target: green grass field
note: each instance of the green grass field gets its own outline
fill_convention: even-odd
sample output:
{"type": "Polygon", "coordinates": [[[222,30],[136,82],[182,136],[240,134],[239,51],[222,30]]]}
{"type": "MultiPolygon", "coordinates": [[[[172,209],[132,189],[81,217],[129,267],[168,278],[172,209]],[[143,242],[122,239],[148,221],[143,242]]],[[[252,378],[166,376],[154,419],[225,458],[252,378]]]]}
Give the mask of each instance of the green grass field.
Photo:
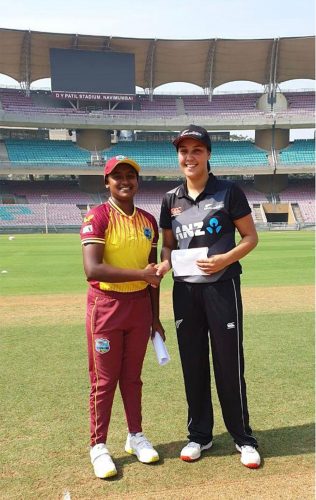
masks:
{"type": "Polygon", "coordinates": [[[252,426],[259,442],[264,465],[258,470],[249,470],[241,465],[231,439],[224,427],[214,386],[215,426],[214,447],[197,462],[190,464],[179,461],[179,451],[186,441],[186,405],[171,309],[171,276],[166,277],[162,284],[162,318],[166,330],[171,362],[163,367],[158,366],[153,350],[149,344],[143,372],[143,429],[161,454],[160,463],[146,466],[124,452],[126,425],[120,396],[118,391],[113,409],[108,443],[119,472],[117,477],[106,481],[96,479],[89,462],[88,379],[84,325],[86,284],[83,272],[79,237],[75,235],[17,235],[13,241],[6,235],[0,235],[0,309],[1,313],[0,360],[0,413],[0,500],[61,499],[65,498],[78,499],[234,499],[238,498],[269,499],[312,499],[314,493],[314,232],[297,232],[261,233],[259,247],[243,260],[243,287],[245,320],[244,337],[248,399],[252,426]]]}

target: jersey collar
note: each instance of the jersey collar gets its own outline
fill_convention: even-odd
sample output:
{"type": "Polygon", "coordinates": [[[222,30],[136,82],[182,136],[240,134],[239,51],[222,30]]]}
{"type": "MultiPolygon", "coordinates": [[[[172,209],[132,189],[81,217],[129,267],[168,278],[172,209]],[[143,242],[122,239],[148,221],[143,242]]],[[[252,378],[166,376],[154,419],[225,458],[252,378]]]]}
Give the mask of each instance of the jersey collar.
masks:
{"type": "MultiPolygon", "coordinates": [[[[212,175],[214,174],[210,172],[208,180],[203,191],[199,194],[197,198],[199,198],[205,194],[214,194],[216,191],[216,184],[217,180],[216,176],[212,175]]],[[[188,197],[187,184],[185,180],[184,183],[180,186],[179,191],[179,197],[188,197]]]]}
{"type": "Polygon", "coordinates": [[[109,198],[108,201],[111,207],[118,211],[120,214],[126,217],[131,218],[135,216],[136,211],[136,207],[134,205],[134,209],[132,214],[130,215],[127,214],[117,205],[115,203],[112,199],[113,198],[109,198]]]}

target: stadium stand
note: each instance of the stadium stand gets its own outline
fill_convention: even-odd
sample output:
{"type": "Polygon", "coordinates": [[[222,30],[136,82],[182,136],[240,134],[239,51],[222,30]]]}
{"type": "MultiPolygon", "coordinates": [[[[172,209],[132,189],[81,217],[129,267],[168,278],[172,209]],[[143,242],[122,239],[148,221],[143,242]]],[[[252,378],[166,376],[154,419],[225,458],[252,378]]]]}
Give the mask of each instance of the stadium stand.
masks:
{"type": "Polygon", "coordinates": [[[281,164],[285,165],[310,164],[315,165],[315,140],[310,139],[302,140],[296,140],[291,143],[287,148],[280,151],[279,153],[278,160],[281,164]]]}
{"type": "Polygon", "coordinates": [[[72,204],[51,204],[47,205],[41,204],[15,205],[8,205],[10,204],[0,206],[0,228],[16,226],[18,228],[22,226],[25,227],[40,226],[45,227],[47,223],[50,226],[80,226],[82,219],[81,213],[79,208],[72,204]]]}
{"type": "Polygon", "coordinates": [[[8,153],[9,160],[14,163],[49,163],[82,164],[86,164],[90,159],[90,153],[84,150],[79,148],[71,141],[57,140],[53,141],[39,140],[19,140],[8,139],[4,140],[8,153]]]}
{"type": "Polygon", "coordinates": [[[310,113],[314,114],[315,110],[315,92],[309,91],[304,92],[285,92],[284,94],[286,98],[288,103],[288,107],[287,112],[290,113],[310,113]]]}
{"type": "MultiPolygon", "coordinates": [[[[258,225],[267,225],[263,204],[290,203],[301,226],[315,222],[314,191],[310,186],[306,190],[299,182],[286,186],[290,177],[299,174],[305,179],[314,173],[315,155],[315,140],[296,140],[288,145],[287,131],[292,128],[310,128],[314,126],[315,90],[281,91],[279,86],[290,79],[314,78],[315,61],[312,57],[315,37],[282,38],[267,40],[209,40],[207,44],[202,40],[142,40],[124,39],[131,52],[135,53],[135,85],[144,92],[138,92],[130,102],[119,99],[99,101],[88,98],[59,99],[49,90],[32,89],[31,85],[39,78],[52,77],[47,48],[55,43],[55,47],[68,48],[73,43],[74,35],[47,33],[0,29],[0,40],[15,47],[16,59],[5,53],[0,64],[2,73],[16,78],[23,88],[0,88],[0,231],[6,227],[43,227],[43,222],[56,228],[65,227],[64,216],[69,213],[69,225],[77,228],[87,207],[102,202],[107,196],[106,191],[85,194],[79,188],[93,185],[93,179],[87,183],[85,176],[100,176],[103,166],[92,162],[92,151],[84,150],[71,140],[49,140],[49,130],[62,128],[66,131],[104,130],[108,140],[102,141],[99,133],[101,147],[108,143],[111,135],[120,138],[120,132],[129,131],[129,137],[98,153],[103,158],[121,154],[132,157],[142,165],[143,176],[136,202],[158,218],[162,194],[180,181],[160,180],[179,177],[177,160],[170,136],[190,123],[201,124],[219,136],[214,139],[211,162],[214,173],[223,177],[231,176],[246,192],[249,202],[253,209],[253,218],[258,225]],[[200,87],[200,94],[159,94],[160,85],[176,81],[190,82],[200,87]],[[261,91],[221,92],[220,85],[240,80],[257,82],[261,91]],[[249,140],[240,140],[231,132],[230,140],[221,140],[233,130],[256,130],[255,143],[249,140]],[[21,40],[29,40],[32,34],[32,41],[27,52],[21,40]],[[267,192],[270,188],[274,191],[262,193],[255,190],[254,185],[267,192]],[[143,136],[138,140],[129,140],[134,134],[143,136]],[[257,65],[250,65],[248,57],[253,57],[257,65]],[[66,181],[70,177],[80,176],[80,180],[66,181]],[[282,145],[282,149],[276,150],[274,144],[282,145]],[[51,180],[56,175],[64,181],[51,180]],[[32,182],[19,180],[27,176],[32,182]],[[186,64],[179,63],[184,55],[186,64]],[[271,58],[271,54],[278,53],[278,57],[271,58]],[[243,57],[245,46],[248,56],[243,57]],[[197,59],[196,52],[204,56],[197,59]],[[153,57],[143,57],[146,52],[153,57]],[[216,54],[214,61],[210,54],[216,54]],[[23,128],[28,132],[23,136],[23,128]]],[[[103,50],[109,39],[101,37],[75,35],[79,49],[81,40],[86,50],[103,50]]],[[[120,51],[122,38],[111,37],[111,49],[120,51]]],[[[87,135],[82,134],[78,143],[93,149],[87,135]]],[[[95,190],[101,187],[95,178],[95,190]]]]}
{"type": "MultiPolygon", "coordinates": [[[[107,193],[105,189],[102,193],[82,193],[75,181],[53,181],[0,181],[0,231],[6,228],[15,226],[35,227],[39,225],[42,229],[45,222],[45,205],[47,209],[47,223],[54,228],[70,225],[78,228],[88,207],[98,204],[107,199],[107,193]]],[[[313,180],[293,181],[290,187],[279,193],[279,202],[286,202],[299,205],[299,214],[302,218],[302,223],[315,224],[315,208],[314,201],[315,191],[313,180]]],[[[164,193],[178,185],[180,180],[150,181],[142,179],[140,184],[140,188],[135,198],[136,205],[152,213],[158,221],[159,217],[161,200],[164,193]]],[[[247,196],[255,223],[260,224],[265,223],[263,210],[261,205],[270,201],[266,194],[257,191],[254,187],[252,181],[240,181],[239,184],[247,196]]]]}
{"type": "Polygon", "coordinates": [[[0,101],[2,109],[7,111],[24,113],[28,114],[37,113],[71,114],[85,114],[86,110],[79,110],[72,107],[67,102],[62,106],[59,102],[55,101],[49,96],[43,92],[41,101],[38,99],[39,91],[31,92],[28,97],[23,91],[15,89],[0,89],[0,101]]]}
{"type": "MultiPolygon", "coordinates": [[[[76,146],[72,141],[22,140],[5,139],[5,145],[8,153],[8,157],[12,164],[18,163],[45,164],[86,165],[90,158],[90,153],[76,146]]],[[[178,169],[177,159],[174,153],[174,148],[170,142],[142,141],[124,142],[114,145],[103,153],[109,156],[114,156],[118,154],[122,154],[133,158],[142,165],[143,169],[152,169],[158,167],[164,169],[178,169]]],[[[267,153],[259,149],[251,141],[218,141],[213,143],[212,158],[213,168],[220,167],[238,168],[243,167],[269,167],[267,153]]]]}
{"type": "MultiPolygon", "coordinates": [[[[48,164],[72,166],[86,166],[90,159],[90,153],[80,148],[73,141],[56,140],[52,141],[46,140],[24,140],[6,139],[3,143],[6,149],[8,158],[12,165],[23,163],[35,165],[48,164]]],[[[177,160],[174,154],[174,148],[170,142],[146,141],[123,141],[102,152],[109,157],[121,154],[132,157],[141,164],[144,170],[158,168],[167,170],[178,169],[177,160]]],[[[213,143],[212,156],[212,168],[229,168],[238,169],[247,167],[251,169],[262,168],[270,166],[268,153],[258,148],[250,141],[217,141],[213,143]]],[[[315,142],[312,138],[307,140],[294,140],[289,147],[279,152],[276,160],[280,166],[315,165],[315,142]]]]}
{"type": "Polygon", "coordinates": [[[0,183],[0,202],[4,204],[6,199],[11,201],[11,203],[34,204],[38,203],[63,204],[89,205],[99,203],[102,201],[99,194],[95,194],[85,193],[80,190],[76,181],[55,180],[51,181],[43,181],[41,180],[33,182],[12,180],[13,181],[2,180],[0,183]]]}
{"type": "MultiPolygon", "coordinates": [[[[52,141],[46,140],[25,140],[5,139],[4,144],[7,151],[8,158],[13,164],[17,163],[46,164],[86,165],[90,158],[90,153],[80,148],[73,141],[56,140],[52,141]]],[[[164,169],[178,169],[177,160],[174,154],[174,149],[170,142],[146,141],[123,141],[102,152],[108,156],[120,154],[132,157],[141,164],[144,169],[151,169],[157,167],[164,169]]],[[[220,167],[239,168],[248,166],[252,168],[269,166],[268,153],[258,148],[250,141],[217,141],[213,143],[212,156],[212,164],[214,168],[220,167]]],[[[278,163],[284,165],[310,164],[315,165],[315,140],[311,139],[293,141],[288,148],[280,151],[278,155],[278,163]]]]}
{"type": "Polygon", "coordinates": [[[287,202],[298,205],[302,216],[303,222],[310,224],[315,224],[315,186],[313,178],[308,180],[301,179],[300,181],[296,180],[295,182],[290,183],[288,187],[283,191],[279,192],[279,197],[281,202],[287,202]]]}
{"type": "Polygon", "coordinates": [[[153,100],[150,100],[148,96],[140,96],[138,97],[140,105],[140,112],[143,113],[154,116],[159,117],[159,116],[172,117],[176,116],[178,114],[183,114],[177,105],[178,99],[174,96],[160,96],[156,95],[153,100]]]}
{"type": "Polygon", "coordinates": [[[267,152],[263,151],[258,148],[250,141],[217,141],[212,146],[212,164],[214,167],[228,165],[226,166],[240,167],[249,166],[255,169],[258,166],[268,166],[267,152]]]}
{"type": "MultiPolygon", "coordinates": [[[[0,228],[11,225],[17,221],[17,225],[42,225],[45,218],[44,208],[46,204],[50,215],[48,224],[57,225],[63,225],[68,211],[67,207],[71,205],[75,210],[70,211],[69,224],[77,226],[81,224],[82,218],[88,207],[98,204],[108,198],[106,190],[98,194],[80,192],[77,182],[51,180],[53,181],[0,181],[0,228]],[[65,211],[61,213],[61,206],[65,206],[65,211]],[[81,217],[78,221],[78,214],[81,210],[81,217]],[[5,203],[5,199],[10,202],[5,203]],[[58,209],[56,214],[56,205],[58,209]],[[37,207],[36,211],[33,206],[37,207]]],[[[140,187],[135,199],[136,205],[150,212],[159,220],[160,207],[163,194],[180,184],[179,180],[144,180],[140,180],[140,187]]],[[[268,201],[266,195],[255,190],[252,182],[244,182],[240,181],[239,184],[246,194],[253,211],[253,217],[256,223],[258,219],[255,206],[268,201]]]]}
{"type": "MultiPolygon", "coordinates": [[[[106,191],[99,194],[81,192],[76,181],[54,181],[0,181],[0,228],[14,225],[21,226],[42,226],[45,221],[45,204],[48,208],[48,225],[59,226],[67,225],[67,219],[69,224],[77,227],[81,224],[82,218],[88,207],[101,203],[108,197],[106,191]],[[11,203],[3,203],[8,199],[11,203]],[[69,211],[69,206],[73,208],[69,211]]],[[[279,194],[279,202],[286,202],[299,205],[303,222],[309,224],[315,223],[315,212],[314,199],[315,191],[313,180],[309,180],[294,180],[288,188],[279,194]]],[[[137,205],[153,214],[158,221],[159,217],[161,200],[164,193],[178,185],[180,180],[160,181],[150,181],[142,180],[139,191],[135,198],[137,205]]],[[[258,192],[253,186],[253,182],[238,181],[240,186],[246,194],[252,209],[252,213],[255,223],[262,223],[262,213],[261,204],[270,202],[265,193],[258,192]]]]}
{"type": "MultiPolygon", "coordinates": [[[[55,100],[48,92],[36,90],[31,91],[29,96],[19,89],[0,88],[0,105],[6,112],[18,112],[27,114],[38,113],[47,113],[65,115],[83,115],[96,114],[115,116],[137,117],[174,118],[181,115],[204,118],[210,116],[232,117],[249,115],[260,117],[271,114],[271,108],[264,111],[258,109],[257,104],[262,94],[256,93],[215,94],[210,101],[208,96],[202,94],[177,96],[173,95],[163,95],[155,94],[152,100],[148,95],[138,94],[132,109],[125,109],[119,106],[110,108],[106,103],[95,103],[89,106],[85,103],[81,103],[79,108],[71,106],[69,102],[55,100]]],[[[314,114],[315,104],[315,92],[309,91],[307,92],[284,92],[288,105],[287,109],[276,111],[275,115],[282,114],[314,114]]]]}
{"type": "Polygon", "coordinates": [[[217,114],[225,115],[226,114],[264,114],[256,108],[256,103],[260,96],[258,93],[248,93],[246,94],[230,94],[214,95],[211,101],[205,96],[198,96],[200,95],[183,97],[185,112],[189,115],[203,116],[217,114]]]}

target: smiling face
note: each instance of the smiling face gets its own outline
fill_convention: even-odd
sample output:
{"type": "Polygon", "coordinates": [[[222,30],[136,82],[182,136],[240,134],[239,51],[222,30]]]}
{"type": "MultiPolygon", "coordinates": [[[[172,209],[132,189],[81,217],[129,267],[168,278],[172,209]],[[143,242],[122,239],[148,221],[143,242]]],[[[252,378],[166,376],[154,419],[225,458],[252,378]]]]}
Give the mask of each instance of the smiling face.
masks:
{"type": "Polygon", "coordinates": [[[204,177],[208,176],[207,162],[210,157],[210,152],[204,144],[194,139],[188,138],[181,141],[178,147],[178,159],[180,167],[184,174],[186,178],[194,180],[200,179],[204,177]]]}
{"type": "Polygon", "coordinates": [[[137,191],[138,187],[138,176],[136,171],[130,164],[121,163],[115,167],[113,171],[105,177],[105,184],[109,189],[112,197],[114,201],[118,204],[132,201],[134,196],[137,191]]]}

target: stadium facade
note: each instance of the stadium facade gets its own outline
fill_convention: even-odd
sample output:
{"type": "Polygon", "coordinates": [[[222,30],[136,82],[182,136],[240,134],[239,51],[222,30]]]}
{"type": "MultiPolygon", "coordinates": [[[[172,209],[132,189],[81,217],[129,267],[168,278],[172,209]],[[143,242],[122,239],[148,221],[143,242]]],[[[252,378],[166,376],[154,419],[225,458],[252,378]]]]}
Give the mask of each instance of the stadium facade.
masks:
{"type": "MultiPolygon", "coordinates": [[[[163,187],[179,176],[175,156],[169,138],[191,122],[201,125],[214,134],[213,169],[217,175],[232,177],[243,183],[253,205],[253,214],[258,227],[275,227],[300,228],[315,224],[315,213],[313,209],[315,148],[313,140],[289,142],[290,129],[313,128],[315,124],[315,90],[280,92],[280,84],[291,79],[315,79],[315,44],[312,36],[253,40],[171,40],[141,39],[48,33],[18,30],[0,29],[0,73],[15,79],[20,88],[0,88],[0,231],[10,231],[16,227],[27,228],[26,220],[31,221],[33,213],[45,210],[44,219],[47,231],[47,207],[67,204],[76,208],[74,218],[67,226],[78,227],[85,207],[103,200],[102,163],[104,158],[117,154],[125,154],[133,157],[143,165],[143,186],[145,204],[154,199],[157,206],[148,207],[156,214],[163,187]],[[200,95],[159,95],[157,88],[161,85],[174,82],[196,83],[201,89],[200,95]],[[213,93],[221,84],[241,80],[262,84],[263,92],[213,93]],[[56,52],[62,58],[75,53],[79,62],[69,72],[69,80],[62,79],[63,73],[52,58],[56,52]],[[255,130],[255,141],[236,140],[232,133],[230,140],[221,139],[221,133],[235,130],[255,130]],[[32,87],[32,83],[43,78],[52,78],[52,90],[40,90],[32,87]],[[126,68],[120,60],[128,61],[129,86],[125,89],[117,85],[126,68]],[[97,84],[90,93],[88,70],[81,71],[86,60],[95,71],[92,75],[97,84]],[[49,140],[49,130],[67,130],[63,141],[49,140]],[[109,87],[104,87],[105,75],[117,75],[109,87]],[[75,190],[77,198],[65,195],[68,187],[69,193],[75,190]],[[58,204],[58,188],[63,196],[58,204]],[[64,188],[59,182],[64,178],[64,188]],[[26,183],[25,178],[34,180],[26,183]],[[53,185],[57,176],[58,184],[53,185]]],[[[60,213],[51,225],[57,230],[60,225],[60,213]]],[[[49,209],[52,221],[54,210],[49,209]]]]}

